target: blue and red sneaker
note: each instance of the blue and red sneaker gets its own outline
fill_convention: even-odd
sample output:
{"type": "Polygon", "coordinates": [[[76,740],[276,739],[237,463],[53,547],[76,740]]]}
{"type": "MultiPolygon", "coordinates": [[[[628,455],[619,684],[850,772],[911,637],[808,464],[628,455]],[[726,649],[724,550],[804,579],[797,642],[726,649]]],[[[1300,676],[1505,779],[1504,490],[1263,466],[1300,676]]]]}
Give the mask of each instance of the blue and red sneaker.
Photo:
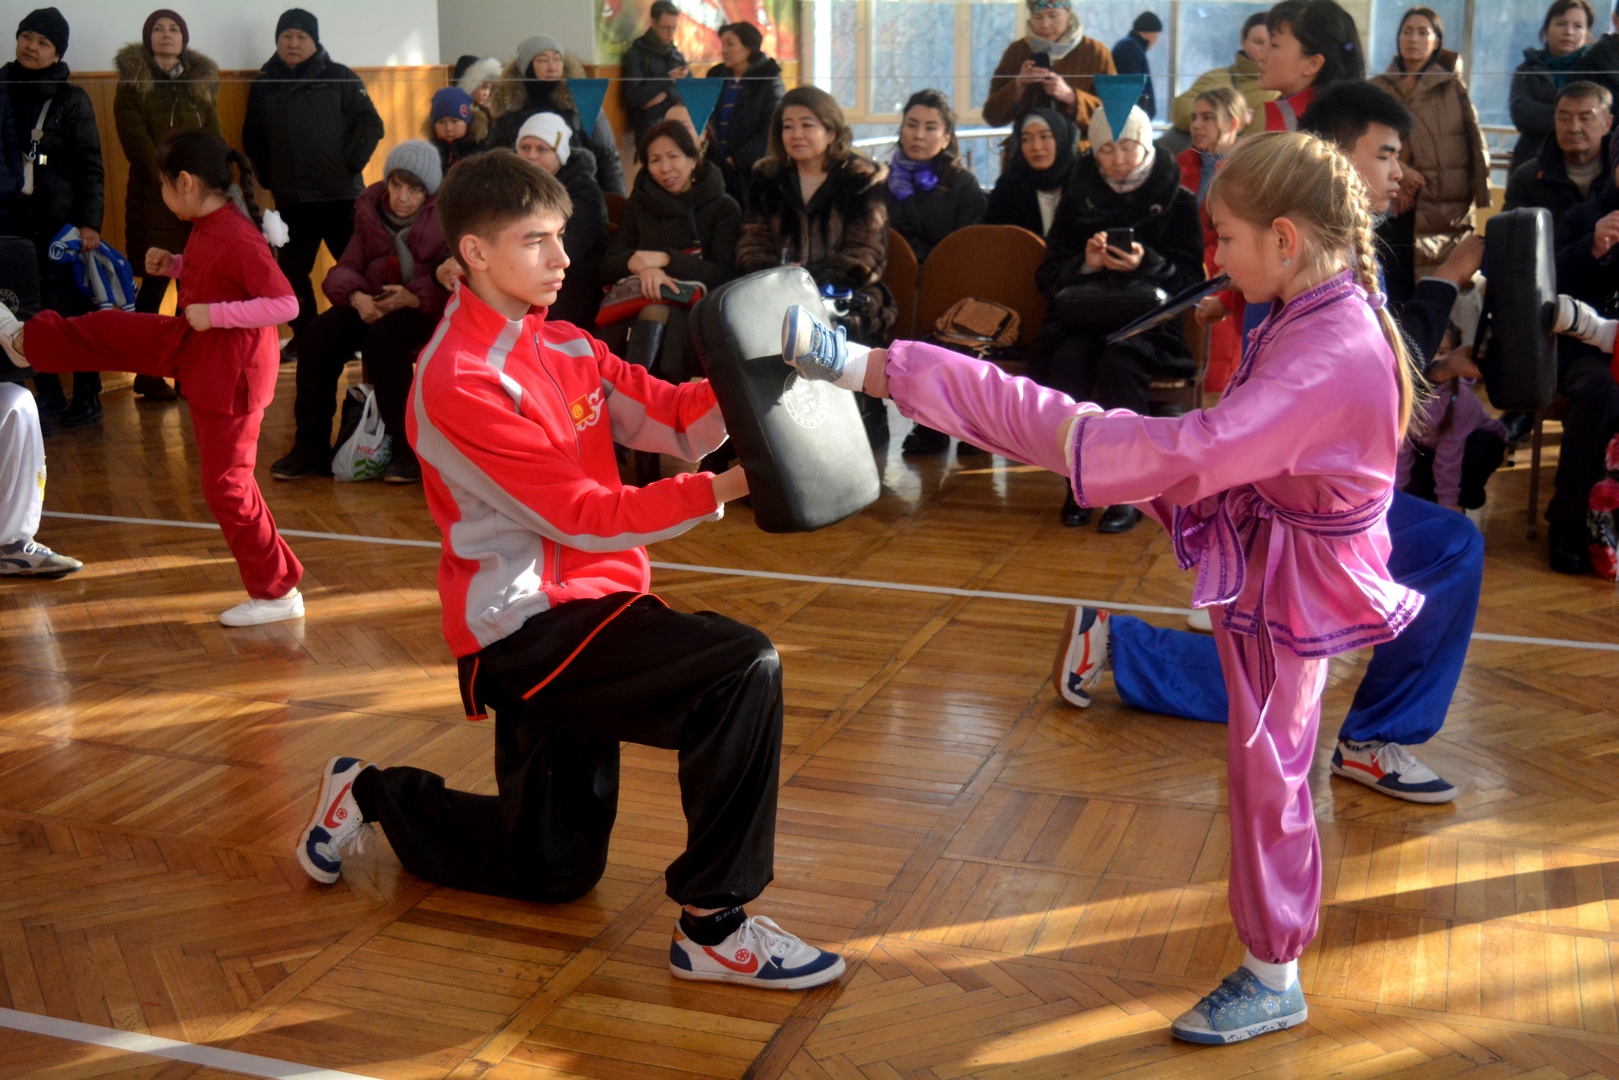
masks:
{"type": "Polygon", "coordinates": [[[1092,702],[1090,692],[1107,668],[1110,613],[1105,610],[1076,605],[1069,613],[1056,657],[1052,679],[1061,697],[1074,707],[1085,708],[1092,702]]]}
{"type": "Polygon", "coordinates": [[[1358,742],[1340,739],[1332,757],[1331,770],[1334,774],[1366,785],[1385,794],[1412,802],[1433,804],[1453,801],[1458,793],[1456,787],[1419,762],[1402,746],[1396,743],[1376,741],[1358,742]]]}
{"type": "Polygon", "coordinates": [[[335,883],[340,877],[345,849],[352,846],[355,854],[364,853],[367,835],[371,832],[352,794],[353,781],[367,766],[359,758],[339,756],[331,759],[323,769],[322,780],[311,820],[299,837],[296,847],[296,857],[307,874],[316,881],[325,884],[335,883]]]}
{"type": "Polygon", "coordinates": [[[770,989],[795,990],[812,987],[834,980],[843,974],[846,964],[840,955],[813,946],[786,932],[766,917],[746,917],[734,932],[716,946],[702,946],[685,935],[677,919],[670,951],[670,966],[673,976],[689,980],[728,982],[770,989]]]}

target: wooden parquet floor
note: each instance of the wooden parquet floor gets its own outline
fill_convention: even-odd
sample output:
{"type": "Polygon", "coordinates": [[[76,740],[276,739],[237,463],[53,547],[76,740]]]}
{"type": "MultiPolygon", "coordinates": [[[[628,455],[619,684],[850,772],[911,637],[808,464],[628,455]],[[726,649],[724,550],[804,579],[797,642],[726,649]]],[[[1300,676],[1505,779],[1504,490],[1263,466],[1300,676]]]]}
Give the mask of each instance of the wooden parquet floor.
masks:
{"type": "MultiPolygon", "coordinates": [[[[1454,806],[1408,806],[1328,776],[1325,759],[1365,657],[1334,663],[1315,788],[1326,863],[1323,930],[1301,962],[1310,1023],[1236,1047],[1200,1050],[1171,1041],[1166,1026],[1241,957],[1226,906],[1223,729],[1128,711],[1105,689],[1085,713],[1058,704],[1049,685],[1049,661],[1064,610],[1052,604],[660,570],[654,588],[676,608],[717,610],[766,630],[785,658],[787,706],[776,880],[752,909],[850,957],[841,983],[799,995],[675,982],[665,967],[674,905],[662,895],[662,870],[684,842],[672,754],[630,748],[609,869],[599,888],[573,905],[531,906],[436,887],[407,875],[386,847],[351,860],[339,885],[315,887],[290,856],[322,762],[337,751],[434,769],[464,788],[492,791],[491,727],[461,720],[454,671],[440,636],[431,549],[295,538],[308,570],[304,623],[226,632],[214,618],[240,594],[236,571],[215,531],[47,518],[40,538],[89,564],[60,583],[0,583],[0,1007],[376,1078],[790,1078],[804,1080],[1444,1076],[1619,1077],[1619,652],[1475,641],[1447,726],[1421,757],[1463,788],[1454,806]]],[[[880,504],[858,518],[812,536],[765,536],[744,508],[653,551],[664,562],[1182,608],[1191,587],[1155,526],[1116,538],[1057,525],[1060,479],[999,461],[901,460],[899,422],[880,504]]],[[[51,438],[48,510],[206,523],[184,406],[137,405],[126,391],[108,393],[104,425],[51,438]]],[[[1484,633],[1619,642],[1619,598],[1611,584],[1553,576],[1522,532],[1527,473],[1520,466],[1491,485],[1484,633]]],[[[260,478],[283,529],[436,541],[419,489],[269,481],[267,465],[290,443],[291,373],[286,372],[261,445],[260,478]]],[[[198,1080],[240,1073],[17,1030],[0,1013],[0,1077],[198,1080]]]]}

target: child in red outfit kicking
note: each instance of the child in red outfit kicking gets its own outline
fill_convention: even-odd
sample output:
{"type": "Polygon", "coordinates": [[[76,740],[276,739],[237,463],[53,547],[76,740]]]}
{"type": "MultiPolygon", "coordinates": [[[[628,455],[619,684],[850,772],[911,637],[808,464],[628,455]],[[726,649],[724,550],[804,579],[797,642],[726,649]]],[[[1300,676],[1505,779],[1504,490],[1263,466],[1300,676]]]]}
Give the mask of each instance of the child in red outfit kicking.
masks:
{"type": "Polygon", "coordinates": [[[279,533],[253,476],[260,424],[273,393],[280,361],[275,327],[297,312],[297,299],[257,226],[251,165],[214,134],[197,129],[175,135],[160,148],[157,159],[165,204],[181,219],[194,223],[184,256],[153,249],[146,253],[146,272],[178,278],[182,318],[109,310],[67,319],[49,310],[22,324],[0,305],[0,344],[17,364],[45,372],[116,370],[180,378],[190,404],[205,497],[238,564],[249,598],[219,616],[226,626],[247,626],[303,617],[304,607],[298,588],[303,568],[279,533]],[[233,201],[233,163],[240,173],[243,208],[233,201]]]}

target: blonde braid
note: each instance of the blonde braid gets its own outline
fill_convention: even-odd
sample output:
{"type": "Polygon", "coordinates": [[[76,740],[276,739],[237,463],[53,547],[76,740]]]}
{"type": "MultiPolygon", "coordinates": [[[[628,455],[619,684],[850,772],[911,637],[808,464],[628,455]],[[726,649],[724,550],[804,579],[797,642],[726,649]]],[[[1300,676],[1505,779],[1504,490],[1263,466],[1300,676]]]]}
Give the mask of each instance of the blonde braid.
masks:
{"type": "Polygon", "coordinates": [[[1371,296],[1383,293],[1383,303],[1373,308],[1379,325],[1395,357],[1397,383],[1399,390],[1399,429],[1402,439],[1411,431],[1418,402],[1427,398],[1430,387],[1419,365],[1421,359],[1410,347],[1406,338],[1387,306],[1387,298],[1383,291],[1368,190],[1359,172],[1344,155],[1338,154],[1338,160],[1351,176],[1354,266],[1357,283],[1371,296]]]}

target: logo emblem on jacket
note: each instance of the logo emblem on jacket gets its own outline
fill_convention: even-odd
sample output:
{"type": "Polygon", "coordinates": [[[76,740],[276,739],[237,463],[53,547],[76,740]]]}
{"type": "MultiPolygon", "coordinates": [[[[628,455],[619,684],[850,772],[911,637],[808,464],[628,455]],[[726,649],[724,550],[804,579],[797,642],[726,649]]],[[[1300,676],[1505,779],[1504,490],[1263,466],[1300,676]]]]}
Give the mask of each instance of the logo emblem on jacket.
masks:
{"type": "Polygon", "coordinates": [[[600,421],[603,392],[599,388],[571,402],[569,406],[570,416],[577,430],[581,432],[600,421]]]}

